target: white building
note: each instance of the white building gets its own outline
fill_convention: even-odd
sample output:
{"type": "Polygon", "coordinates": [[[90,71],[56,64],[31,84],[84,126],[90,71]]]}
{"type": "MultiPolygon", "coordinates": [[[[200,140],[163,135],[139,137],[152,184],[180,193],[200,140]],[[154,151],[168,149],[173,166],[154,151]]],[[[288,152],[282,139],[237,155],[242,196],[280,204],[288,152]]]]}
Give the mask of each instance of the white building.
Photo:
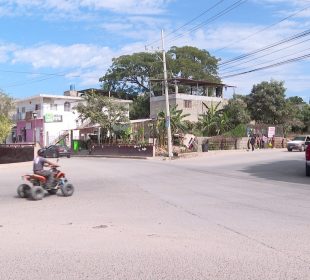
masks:
{"type": "MultiPolygon", "coordinates": [[[[71,131],[87,126],[87,122],[82,124],[78,119],[78,113],[74,108],[80,103],[85,103],[84,99],[80,95],[84,93],[73,90],[64,92],[64,96],[58,95],[41,94],[31,97],[15,101],[16,107],[16,113],[13,118],[16,123],[16,128],[12,132],[12,142],[27,143],[39,142],[41,146],[48,146],[55,143],[61,139],[65,139],[68,146],[71,146],[71,131]]],[[[120,104],[126,108],[127,113],[127,117],[129,117],[129,105],[133,101],[111,98],[113,101],[120,104]]],[[[100,90],[97,91],[101,94],[100,90]]]]}
{"type": "Polygon", "coordinates": [[[16,125],[16,135],[12,138],[17,142],[39,142],[43,146],[47,146],[56,142],[63,135],[68,131],[76,128],[78,124],[77,118],[78,116],[76,112],[73,108],[75,106],[84,99],[76,96],[66,96],[43,94],[39,94],[39,95],[16,101],[16,113],[15,117],[16,125]]]}

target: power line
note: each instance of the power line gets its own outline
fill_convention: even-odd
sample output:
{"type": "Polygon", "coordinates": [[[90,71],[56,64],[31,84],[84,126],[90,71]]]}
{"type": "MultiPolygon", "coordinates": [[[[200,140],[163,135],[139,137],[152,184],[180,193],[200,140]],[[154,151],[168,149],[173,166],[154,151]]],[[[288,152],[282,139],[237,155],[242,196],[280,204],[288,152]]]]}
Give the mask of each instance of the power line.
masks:
{"type": "Polygon", "coordinates": [[[310,6],[308,6],[304,8],[284,18],[279,21],[261,29],[256,32],[253,33],[248,36],[238,40],[226,46],[216,50],[216,51],[213,52],[215,53],[222,50],[226,49],[231,46],[236,44],[237,43],[243,42],[243,41],[256,35],[279,24],[280,23],[285,21],[292,17],[293,17],[308,9],[309,9],[310,6]]]}
{"type": "MultiPolygon", "coordinates": [[[[249,0],[238,0],[230,6],[219,13],[210,19],[201,23],[195,27],[189,30],[194,30],[199,28],[207,23],[211,22],[224,15],[233,9],[237,7],[242,4],[249,0]]],[[[166,35],[165,38],[175,33],[179,30],[183,28],[196,20],[207,13],[215,8],[223,2],[226,0],[220,0],[212,6],[201,13],[200,14],[176,29],[166,35]]],[[[57,77],[62,77],[68,75],[68,73],[63,74],[55,73],[42,73],[34,72],[20,71],[0,70],[0,72],[12,73],[21,74],[30,74],[41,75],[57,77]]],[[[32,79],[29,81],[18,83],[12,84],[6,87],[12,87],[22,85],[29,83],[33,83],[43,81],[48,79],[46,78],[42,78],[44,79],[32,79]]],[[[78,78],[81,76],[79,75],[77,76],[70,76],[74,78],[78,78]]],[[[148,44],[147,46],[151,45],[152,44],[148,44]]],[[[155,41],[156,42],[160,40],[155,41]]],[[[50,79],[52,78],[47,78],[50,79]]]]}
{"type": "Polygon", "coordinates": [[[236,61],[241,60],[258,53],[272,48],[291,41],[296,40],[303,37],[310,35],[310,29],[308,29],[302,32],[285,39],[281,40],[277,42],[266,46],[262,48],[256,50],[252,52],[244,54],[228,60],[218,64],[220,65],[218,66],[226,65],[232,63],[236,61]]]}
{"type": "Polygon", "coordinates": [[[285,50],[295,46],[299,45],[308,41],[310,41],[310,38],[307,39],[302,41],[291,45],[271,52],[254,58],[249,60],[243,61],[245,62],[240,62],[240,63],[229,66],[222,69],[220,70],[223,71],[236,67],[235,66],[246,64],[249,62],[254,61],[260,58],[267,57],[265,56],[270,56],[272,54],[285,50]]]}
{"type": "Polygon", "coordinates": [[[307,54],[305,55],[291,59],[282,61],[277,63],[262,67],[253,69],[251,70],[246,71],[239,73],[234,74],[221,77],[222,79],[227,78],[225,79],[229,78],[246,74],[251,73],[258,71],[264,70],[276,67],[287,64],[296,62],[310,57],[310,54],[307,54]]]}
{"type": "MultiPolygon", "coordinates": [[[[204,15],[219,5],[226,0],[221,0],[209,8],[203,11],[202,13],[195,17],[190,20],[181,26],[176,29],[165,35],[164,39],[165,39],[169,36],[175,33],[179,30],[193,22],[197,19],[204,15]]],[[[157,39],[159,40],[153,41],[153,42],[146,45],[145,47],[147,48],[147,47],[152,45],[156,43],[161,41],[161,39],[157,39]]]]}
{"type": "MultiPolygon", "coordinates": [[[[301,51],[289,54],[281,57],[281,60],[282,59],[286,57],[288,57],[301,53],[306,52],[304,51],[309,51],[310,49],[310,48],[308,48],[301,50],[301,51]]],[[[245,69],[240,68],[238,69],[237,69],[230,71],[222,73],[222,75],[225,75],[236,72],[237,71],[242,71],[245,69]]],[[[268,63],[279,60],[280,58],[275,58],[277,59],[269,60],[268,63]]],[[[256,66],[263,65],[267,63],[268,62],[265,62],[261,63],[256,65],[256,66]]]]}
{"type": "Polygon", "coordinates": [[[195,31],[201,27],[210,23],[216,20],[222,16],[237,8],[238,7],[248,1],[249,0],[239,0],[237,1],[228,7],[212,17],[205,21],[204,21],[190,29],[182,34],[180,34],[176,36],[169,40],[167,41],[170,42],[174,41],[180,38],[185,36],[187,33],[195,31]]]}

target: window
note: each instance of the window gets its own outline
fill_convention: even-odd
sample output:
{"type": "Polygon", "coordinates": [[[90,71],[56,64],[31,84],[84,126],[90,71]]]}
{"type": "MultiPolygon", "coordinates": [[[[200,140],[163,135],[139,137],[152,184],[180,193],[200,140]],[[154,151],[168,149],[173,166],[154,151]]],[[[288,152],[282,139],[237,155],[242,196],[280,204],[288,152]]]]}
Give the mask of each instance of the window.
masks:
{"type": "Polygon", "coordinates": [[[57,104],[50,104],[50,110],[52,110],[57,111],[57,104]]]}
{"type": "Polygon", "coordinates": [[[184,108],[192,108],[192,101],[190,100],[184,100],[184,108]]]}
{"type": "Polygon", "coordinates": [[[22,107],[22,113],[25,113],[25,107],[22,107]]]}
{"type": "Polygon", "coordinates": [[[41,108],[40,104],[36,104],[35,107],[35,109],[36,111],[41,109],[41,108]]]}
{"type": "Polygon", "coordinates": [[[64,105],[64,111],[70,111],[71,107],[71,106],[70,102],[65,102],[64,105]]]}

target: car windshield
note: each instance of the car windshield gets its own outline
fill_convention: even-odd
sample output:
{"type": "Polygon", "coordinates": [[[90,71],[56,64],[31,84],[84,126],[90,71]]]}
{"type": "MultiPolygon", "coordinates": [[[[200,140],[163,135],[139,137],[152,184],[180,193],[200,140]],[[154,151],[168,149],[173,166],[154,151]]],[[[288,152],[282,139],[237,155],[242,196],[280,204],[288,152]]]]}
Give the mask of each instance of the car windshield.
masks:
{"type": "Polygon", "coordinates": [[[303,136],[298,136],[293,139],[295,141],[305,141],[305,137],[303,136]]]}

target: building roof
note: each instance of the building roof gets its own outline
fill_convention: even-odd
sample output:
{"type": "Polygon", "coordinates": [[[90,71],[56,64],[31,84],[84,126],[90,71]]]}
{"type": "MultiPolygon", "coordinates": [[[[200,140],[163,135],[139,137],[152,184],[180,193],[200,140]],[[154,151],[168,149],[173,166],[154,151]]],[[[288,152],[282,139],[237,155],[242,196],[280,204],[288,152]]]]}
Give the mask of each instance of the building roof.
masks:
{"type": "Polygon", "coordinates": [[[19,99],[15,100],[15,103],[24,102],[24,101],[28,101],[40,98],[50,98],[57,99],[72,100],[76,101],[78,100],[82,100],[84,99],[80,97],[76,97],[60,95],[43,94],[39,94],[39,95],[28,97],[23,99],[19,99]]]}
{"type": "MultiPolygon", "coordinates": [[[[236,87],[220,83],[211,82],[203,80],[197,80],[182,78],[172,78],[167,80],[169,82],[167,83],[173,84],[178,83],[178,84],[194,86],[210,86],[215,87],[219,86],[226,87],[236,87]]],[[[149,81],[152,81],[161,82],[165,80],[161,79],[152,79],[149,81]]]]}

